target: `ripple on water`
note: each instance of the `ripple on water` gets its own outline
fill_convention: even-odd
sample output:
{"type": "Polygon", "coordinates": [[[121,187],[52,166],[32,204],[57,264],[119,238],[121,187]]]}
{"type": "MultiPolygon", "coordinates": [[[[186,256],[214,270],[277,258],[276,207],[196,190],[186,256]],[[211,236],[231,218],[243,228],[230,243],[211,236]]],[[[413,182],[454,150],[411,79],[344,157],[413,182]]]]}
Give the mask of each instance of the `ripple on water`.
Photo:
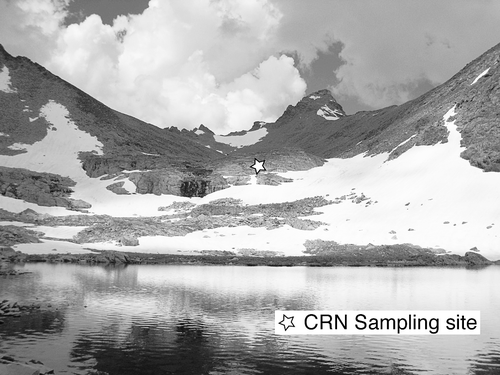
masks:
{"type": "Polygon", "coordinates": [[[0,296],[29,301],[50,302],[53,306],[0,326],[0,349],[25,359],[37,358],[60,373],[84,374],[93,368],[113,375],[178,373],[209,374],[303,374],[433,374],[500,374],[500,327],[497,316],[500,305],[500,297],[493,288],[500,282],[498,269],[486,269],[472,273],[461,269],[440,271],[424,269],[303,269],[222,267],[135,266],[123,268],[40,265],[26,265],[34,274],[3,280],[0,284],[0,296]],[[481,336],[278,336],[274,334],[274,310],[279,309],[433,309],[481,310],[483,332],[481,336]],[[476,290],[486,291],[481,296],[476,290]]]}

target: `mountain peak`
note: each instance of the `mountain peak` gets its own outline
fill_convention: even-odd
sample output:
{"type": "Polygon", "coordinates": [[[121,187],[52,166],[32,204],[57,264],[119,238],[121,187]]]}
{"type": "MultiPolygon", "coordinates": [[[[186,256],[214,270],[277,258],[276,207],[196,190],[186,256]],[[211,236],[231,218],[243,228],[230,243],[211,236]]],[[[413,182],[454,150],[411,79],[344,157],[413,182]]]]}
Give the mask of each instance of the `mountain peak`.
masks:
{"type": "Polygon", "coordinates": [[[300,116],[307,115],[307,116],[316,115],[322,117],[326,120],[337,120],[342,117],[347,116],[341,105],[337,102],[328,89],[323,89],[310,94],[304,97],[294,106],[290,105],[283,114],[277,121],[277,123],[283,123],[296,116],[300,116]]]}

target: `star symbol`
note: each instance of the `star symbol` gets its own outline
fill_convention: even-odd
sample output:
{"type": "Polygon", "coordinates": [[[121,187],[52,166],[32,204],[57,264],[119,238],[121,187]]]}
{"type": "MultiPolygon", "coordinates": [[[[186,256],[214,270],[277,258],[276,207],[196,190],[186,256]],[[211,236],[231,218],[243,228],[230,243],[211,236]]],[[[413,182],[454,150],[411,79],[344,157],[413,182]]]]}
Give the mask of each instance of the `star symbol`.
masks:
{"type": "Polygon", "coordinates": [[[293,321],[294,317],[293,316],[289,317],[288,317],[284,314],[283,313],[283,318],[281,322],[278,323],[283,326],[286,332],[287,330],[287,329],[291,327],[295,327],[294,323],[293,325],[293,321]]]}
{"type": "Polygon", "coordinates": [[[266,171],[266,169],[264,166],[265,160],[261,161],[257,160],[259,159],[254,158],[254,164],[249,167],[255,169],[256,175],[261,171],[266,171]]]}

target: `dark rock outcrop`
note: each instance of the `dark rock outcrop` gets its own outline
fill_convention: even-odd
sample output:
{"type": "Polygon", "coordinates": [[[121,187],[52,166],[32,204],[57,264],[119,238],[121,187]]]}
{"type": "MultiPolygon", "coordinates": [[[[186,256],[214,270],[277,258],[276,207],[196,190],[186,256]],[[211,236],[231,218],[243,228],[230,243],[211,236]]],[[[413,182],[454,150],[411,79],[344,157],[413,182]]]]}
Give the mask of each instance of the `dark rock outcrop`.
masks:
{"type": "Polygon", "coordinates": [[[0,245],[5,246],[9,246],[17,244],[26,243],[39,243],[42,241],[38,238],[42,236],[42,233],[33,231],[19,226],[8,225],[0,226],[0,245]]]}
{"type": "Polygon", "coordinates": [[[464,258],[464,259],[469,265],[474,266],[476,266],[489,265],[493,263],[483,256],[475,252],[470,251],[465,253],[464,258]]]}
{"type": "Polygon", "coordinates": [[[106,189],[107,189],[119,195],[129,195],[130,193],[124,188],[123,187],[124,183],[122,180],[121,182],[117,182],[107,186],[106,189]]]}
{"type": "Polygon", "coordinates": [[[219,190],[229,187],[228,183],[220,174],[209,171],[205,171],[201,173],[184,172],[173,170],[155,170],[144,172],[134,172],[130,173],[129,178],[137,187],[137,193],[144,194],[156,194],[154,195],[169,194],[190,197],[201,197],[219,190]]]}
{"type": "Polygon", "coordinates": [[[40,173],[18,168],[9,168],[0,166],[0,194],[7,197],[23,200],[43,206],[57,206],[64,207],[71,210],[83,210],[91,207],[91,205],[81,200],[76,200],[69,197],[73,191],[71,188],[77,184],[69,178],[50,173],[40,173]]]}
{"type": "Polygon", "coordinates": [[[126,246],[138,246],[139,244],[139,240],[135,237],[124,235],[126,236],[122,236],[122,237],[120,240],[121,245],[126,246]]]}
{"type": "Polygon", "coordinates": [[[471,252],[466,252],[464,256],[445,253],[444,251],[424,248],[414,245],[409,244],[387,245],[380,245],[376,246],[371,244],[367,245],[339,244],[335,241],[313,240],[308,240],[303,244],[306,248],[304,253],[317,256],[323,256],[331,258],[338,264],[365,266],[381,265],[382,266],[465,266],[470,267],[490,265],[494,263],[479,254],[471,252]]]}

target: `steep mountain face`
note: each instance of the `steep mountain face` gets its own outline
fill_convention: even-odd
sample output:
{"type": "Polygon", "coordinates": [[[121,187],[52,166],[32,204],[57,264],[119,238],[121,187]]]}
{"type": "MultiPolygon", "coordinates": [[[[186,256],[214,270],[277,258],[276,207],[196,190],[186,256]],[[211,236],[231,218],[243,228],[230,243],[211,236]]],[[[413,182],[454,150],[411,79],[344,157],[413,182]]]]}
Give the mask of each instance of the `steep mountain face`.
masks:
{"type": "Polygon", "coordinates": [[[414,146],[433,145],[447,140],[448,133],[443,124],[442,117],[453,105],[457,103],[457,126],[463,138],[461,144],[467,148],[461,153],[471,164],[487,171],[500,171],[500,109],[499,105],[500,89],[500,43],[469,64],[448,81],[418,98],[399,106],[394,106],[374,111],[359,112],[351,116],[345,116],[342,109],[326,90],[315,93],[303,99],[295,106],[290,106],[274,124],[265,124],[268,133],[258,143],[237,151],[249,154],[286,147],[299,149],[322,158],[349,157],[362,153],[370,155],[391,152],[391,159],[397,157],[414,146]],[[324,105],[329,106],[331,111],[338,111],[335,116],[328,117],[319,115],[324,105]]]}
{"type": "Polygon", "coordinates": [[[248,130],[218,136],[203,124],[191,131],[173,128],[160,129],[109,108],[25,58],[13,58],[0,49],[0,220],[16,221],[46,235],[38,246],[61,247],[69,251],[85,251],[85,246],[110,250],[130,243],[144,251],[221,250],[247,254],[258,251],[300,255],[313,243],[329,249],[345,245],[360,250],[386,245],[417,246],[460,253],[473,249],[495,259],[499,258],[500,210],[497,204],[500,174],[484,171],[500,171],[500,48],[500,44],[479,57],[442,85],[405,104],[347,116],[327,89],[315,92],[287,109],[274,123],[257,122],[248,130]],[[265,161],[265,170],[256,175],[251,166],[255,159],[265,161]]]}
{"type": "Polygon", "coordinates": [[[47,163],[41,163],[37,166],[21,160],[29,148],[32,153],[40,141],[52,139],[47,146],[54,159],[64,163],[63,159],[58,158],[57,141],[65,142],[64,137],[85,137],[91,144],[85,146],[74,139],[67,139],[87,175],[93,178],[109,175],[116,177],[124,170],[148,170],[148,174],[138,179],[136,171],[133,181],[138,183],[136,191],[144,193],[154,193],[167,192],[178,195],[199,196],[226,186],[218,175],[212,177],[212,171],[203,168],[207,160],[220,156],[217,152],[192,141],[184,135],[173,132],[166,132],[154,126],[113,110],[24,57],[13,58],[0,45],[0,63],[2,88],[0,92],[0,155],[20,157],[10,158],[3,157],[2,161],[5,166],[27,168],[40,172],[62,173],[63,169],[55,163],[48,170],[47,163]],[[70,119],[72,129],[59,128],[54,123],[57,111],[61,125],[65,127],[64,117],[70,119]],[[205,187],[199,190],[194,188],[186,189],[185,185],[205,187]],[[151,178],[155,171],[160,171],[156,177],[151,178]],[[170,186],[167,190],[158,186],[170,186]]]}

